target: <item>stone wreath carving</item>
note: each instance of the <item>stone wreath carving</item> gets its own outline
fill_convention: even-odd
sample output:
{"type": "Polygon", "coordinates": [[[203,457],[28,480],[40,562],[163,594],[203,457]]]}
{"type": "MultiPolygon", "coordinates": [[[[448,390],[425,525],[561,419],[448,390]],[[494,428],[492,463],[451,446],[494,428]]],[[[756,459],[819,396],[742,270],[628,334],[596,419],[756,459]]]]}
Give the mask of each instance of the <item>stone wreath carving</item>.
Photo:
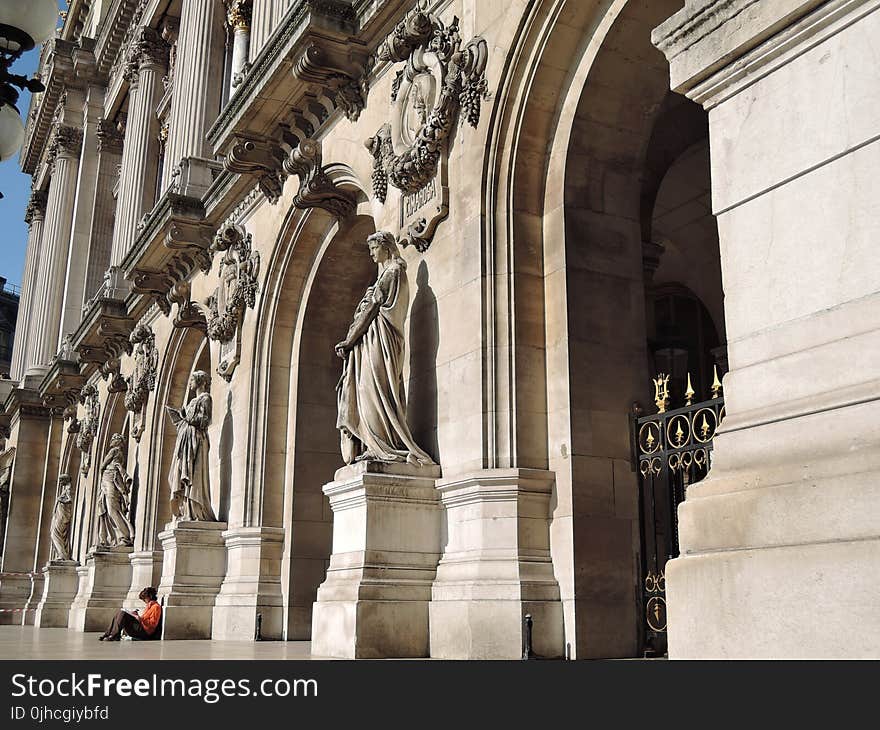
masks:
{"type": "Polygon", "coordinates": [[[155,337],[150,327],[142,324],[135,327],[130,336],[130,341],[133,347],[134,371],[127,379],[127,387],[124,403],[126,409],[132,413],[132,435],[138,443],[145,429],[147,403],[151,392],[155,389],[158,364],[158,351],[155,345],[155,337]]]}
{"type": "Polygon", "coordinates": [[[100,404],[98,390],[96,386],[90,383],[83,387],[80,394],[80,402],[84,408],[84,414],[77,433],[76,444],[82,453],[81,466],[81,471],[84,476],[88,475],[91,464],[91,446],[98,431],[100,411],[100,404]]]}
{"type": "Polygon", "coordinates": [[[255,306],[260,266],[260,256],[258,251],[252,250],[252,237],[239,225],[229,224],[218,232],[212,247],[223,254],[220,260],[219,278],[220,283],[215,292],[208,300],[207,333],[209,338],[220,343],[220,356],[217,372],[228,381],[238,363],[240,352],[240,330],[245,311],[255,306]]]}
{"type": "MultiPolygon", "coordinates": [[[[378,50],[379,59],[386,62],[405,62],[406,66],[398,71],[393,83],[391,98],[396,116],[365,143],[374,159],[372,182],[374,196],[381,202],[386,202],[389,182],[406,196],[416,196],[408,207],[419,209],[441,191],[433,191],[419,198],[418,194],[433,184],[447,152],[449,139],[463,119],[475,129],[479,123],[482,102],[488,95],[485,74],[488,51],[486,41],[478,35],[462,47],[457,16],[447,28],[442,21],[416,7],[394,30],[378,50]]],[[[410,222],[410,228],[401,232],[400,243],[424,250],[429,245],[435,228],[448,212],[445,199],[437,207],[440,216],[431,221],[419,219],[408,221],[411,216],[402,211],[401,224],[410,222]]],[[[443,188],[445,179],[436,184],[443,188]]]]}

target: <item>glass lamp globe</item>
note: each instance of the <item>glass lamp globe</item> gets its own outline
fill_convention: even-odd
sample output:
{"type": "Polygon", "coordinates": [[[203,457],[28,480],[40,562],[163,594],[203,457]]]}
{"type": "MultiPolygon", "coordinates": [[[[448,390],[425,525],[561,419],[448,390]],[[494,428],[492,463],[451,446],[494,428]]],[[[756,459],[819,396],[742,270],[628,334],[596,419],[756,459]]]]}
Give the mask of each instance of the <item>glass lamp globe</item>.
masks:
{"type": "MultiPolygon", "coordinates": [[[[25,32],[38,45],[52,36],[58,24],[59,8],[57,0],[0,0],[0,24],[9,26],[25,32]]],[[[20,44],[12,39],[0,38],[0,45],[5,44],[7,50],[13,52],[19,50],[20,44]]]]}
{"type": "Polygon", "coordinates": [[[23,143],[25,135],[25,128],[22,120],[13,106],[3,104],[0,108],[0,161],[4,161],[14,156],[20,149],[23,143]]]}

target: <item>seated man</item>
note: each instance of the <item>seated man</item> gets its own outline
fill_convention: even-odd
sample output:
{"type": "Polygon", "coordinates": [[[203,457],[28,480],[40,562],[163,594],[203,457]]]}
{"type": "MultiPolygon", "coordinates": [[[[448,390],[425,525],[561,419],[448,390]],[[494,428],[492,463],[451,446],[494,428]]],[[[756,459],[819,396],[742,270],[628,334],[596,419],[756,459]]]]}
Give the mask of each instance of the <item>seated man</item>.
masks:
{"type": "Polygon", "coordinates": [[[146,605],[143,614],[139,614],[137,610],[130,612],[120,609],[117,613],[108,629],[98,640],[104,641],[119,641],[123,631],[133,639],[145,640],[158,638],[157,630],[161,617],[161,607],[157,601],[157,590],[153,587],[146,587],[140,592],[139,597],[146,605]]]}

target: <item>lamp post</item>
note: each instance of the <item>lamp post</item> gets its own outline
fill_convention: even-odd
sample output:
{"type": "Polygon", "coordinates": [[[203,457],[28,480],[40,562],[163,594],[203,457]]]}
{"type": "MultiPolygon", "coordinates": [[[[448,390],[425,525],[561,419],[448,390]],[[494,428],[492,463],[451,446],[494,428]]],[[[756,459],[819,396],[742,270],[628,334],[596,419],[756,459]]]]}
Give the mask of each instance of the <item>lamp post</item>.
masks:
{"type": "Polygon", "coordinates": [[[19,92],[14,86],[34,93],[46,90],[38,79],[10,73],[9,69],[20,56],[52,36],[57,25],[59,11],[57,0],[0,0],[0,161],[5,161],[17,153],[24,141],[25,129],[17,105],[19,92]]]}

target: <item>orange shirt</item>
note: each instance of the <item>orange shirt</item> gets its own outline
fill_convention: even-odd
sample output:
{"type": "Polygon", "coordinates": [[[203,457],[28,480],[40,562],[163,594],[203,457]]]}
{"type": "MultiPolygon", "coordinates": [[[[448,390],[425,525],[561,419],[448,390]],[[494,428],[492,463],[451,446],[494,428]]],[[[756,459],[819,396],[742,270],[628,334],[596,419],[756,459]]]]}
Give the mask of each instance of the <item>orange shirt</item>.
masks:
{"type": "Polygon", "coordinates": [[[149,636],[155,631],[161,616],[161,607],[157,601],[150,601],[140,617],[140,622],[142,627],[149,636]]]}

